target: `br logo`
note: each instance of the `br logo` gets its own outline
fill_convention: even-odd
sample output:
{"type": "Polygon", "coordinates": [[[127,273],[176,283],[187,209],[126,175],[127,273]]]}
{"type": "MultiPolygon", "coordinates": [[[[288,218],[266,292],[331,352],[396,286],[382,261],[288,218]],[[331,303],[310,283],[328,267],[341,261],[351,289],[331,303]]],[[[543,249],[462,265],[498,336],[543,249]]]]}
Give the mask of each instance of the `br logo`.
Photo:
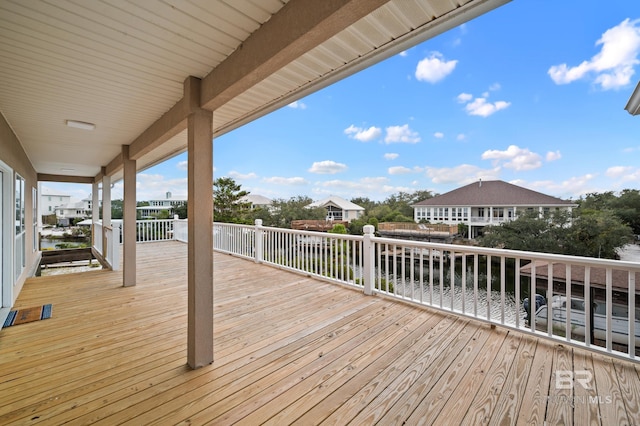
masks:
{"type": "Polygon", "coordinates": [[[592,382],[593,375],[590,371],[586,370],[576,370],[575,372],[570,370],[556,370],[556,379],[555,383],[556,389],[573,389],[576,383],[580,384],[583,388],[588,390],[591,389],[590,383],[592,382]]]}

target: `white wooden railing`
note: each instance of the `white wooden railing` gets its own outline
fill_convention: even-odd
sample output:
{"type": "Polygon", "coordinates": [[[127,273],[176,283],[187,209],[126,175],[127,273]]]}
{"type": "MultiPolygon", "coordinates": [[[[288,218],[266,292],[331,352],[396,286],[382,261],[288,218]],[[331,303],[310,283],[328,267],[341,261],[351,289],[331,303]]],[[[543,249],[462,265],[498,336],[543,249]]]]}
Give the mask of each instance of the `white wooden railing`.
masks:
{"type": "Polygon", "coordinates": [[[92,236],[93,240],[93,247],[98,253],[103,254],[103,249],[102,247],[103,243],[103,237],[102,239],[103,232],[102,225],[101,221],[94,221],[93,224],[92,236]]]}
{"type": "Polygon", "coordinates": [[[103,226],[105,234],[106,247],[104,247],[105,251],[102,253],[104,258],[109,265],[111,265],[112,270],[116,271],[120,269],[120,228],[118,223],[112,223],[112,226],[103,226]]]}
{"type": "Polygon", "coordinates": [[[214,249],[321,279],[361,288],[365,294],[378,294],[429,307],[527,333],[637,362],[640,351],[640,315],[636,298],[636,281],[640,274],[640,263],[540,253],[413,241],[375,237],[371,226],[366,226],[364,237],[263,227],[258,220],[256,226],[214,223],[214,249]],[[544,296],[549,304],[536,309],[534,302],[530,321],[525,321],[526,313],[523,307],[523,298],[537,294],[544,296]],[[573,301],[571,310],[563,309],[562,300],[573,301]],[[552,321],[545,321],[549,309],[552,321]],[[597,308],[589,309],[596,302],[597,308]]]}

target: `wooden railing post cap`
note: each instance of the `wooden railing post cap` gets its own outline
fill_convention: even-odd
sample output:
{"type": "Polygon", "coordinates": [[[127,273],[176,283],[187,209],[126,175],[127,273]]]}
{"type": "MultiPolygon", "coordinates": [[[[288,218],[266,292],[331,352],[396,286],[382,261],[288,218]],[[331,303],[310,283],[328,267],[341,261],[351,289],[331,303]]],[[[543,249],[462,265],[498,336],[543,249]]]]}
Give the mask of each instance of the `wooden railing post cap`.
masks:
{"type": "Polygon", "coordinates": [[[370,235],[374,234],[375,230],[375,227],[372,225],[365,225],[363,228],[364,234],[370,234],[370,235]]]}
{"type": "Polygon", "coordinates": [[[255,219],[255,226],[262,226],[263,222],[262,219],[255,219]]]}

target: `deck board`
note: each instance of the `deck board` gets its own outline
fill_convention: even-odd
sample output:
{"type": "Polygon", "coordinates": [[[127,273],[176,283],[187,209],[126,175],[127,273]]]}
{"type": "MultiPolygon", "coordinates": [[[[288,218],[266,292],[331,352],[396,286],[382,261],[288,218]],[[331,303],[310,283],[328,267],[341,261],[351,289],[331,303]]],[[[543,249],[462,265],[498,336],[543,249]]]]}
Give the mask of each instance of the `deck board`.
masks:
{"type": "Polygon", "coordinates": [[[0,424],[206,424],[271,425],[294,424],[509,424],[635,424],[640,420],[640,369],[639,365],[477,322],[382,297],[363,296],[362,292],[219,253],[214,254],[214,364],[192,371],[186,365],[187,285],[187,247],[182,243],[168,242],[138,244],[138,274],[136,287],[122,287],[122,272],[100,271],[28,279],[16,303],[16,308],[52,303],[53,317],[0,330],[0,424]],[[592,371],[593,388],[556,389],[556,370],[592,371]]]}

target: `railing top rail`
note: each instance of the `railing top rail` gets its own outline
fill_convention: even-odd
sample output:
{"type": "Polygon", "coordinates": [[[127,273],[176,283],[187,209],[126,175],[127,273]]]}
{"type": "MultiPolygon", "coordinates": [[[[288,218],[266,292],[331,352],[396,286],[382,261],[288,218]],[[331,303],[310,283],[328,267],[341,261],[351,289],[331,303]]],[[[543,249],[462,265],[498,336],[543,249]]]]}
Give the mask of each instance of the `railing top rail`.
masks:
{"type": "MultiPolygon", "coordinates": [[[[308,236],[328,238],[337,238],[347,240],[362,240],[363,236],[356,235],[342,234],[338,234],[316,231],[292,230],[293,229],[283,228],[261,226],[261,230],[276,232],[282,233],[293,234],[304,236],[308,236]]],[[[213,226],[227,226],[244,228],[249,229],[255,229],[255,225],[247,225],[227,223],[219,223],[215,222],[213,226]]]]}
{"type": "Polygon", "coordinates": [[[478,254],[512,258],[543,260],[554,262],[560,262],[575,265],[621,268],[638,271],[640,272],[640,262],[623,261],[617,260],[596,258],[538,252],[513,250],[451,244],[414,241],[380,237],[372,237],[372,241],[381,243],[401,245],[409,247],[434,249],[445,251],[451,251],[462,254],[478,254]]]}

